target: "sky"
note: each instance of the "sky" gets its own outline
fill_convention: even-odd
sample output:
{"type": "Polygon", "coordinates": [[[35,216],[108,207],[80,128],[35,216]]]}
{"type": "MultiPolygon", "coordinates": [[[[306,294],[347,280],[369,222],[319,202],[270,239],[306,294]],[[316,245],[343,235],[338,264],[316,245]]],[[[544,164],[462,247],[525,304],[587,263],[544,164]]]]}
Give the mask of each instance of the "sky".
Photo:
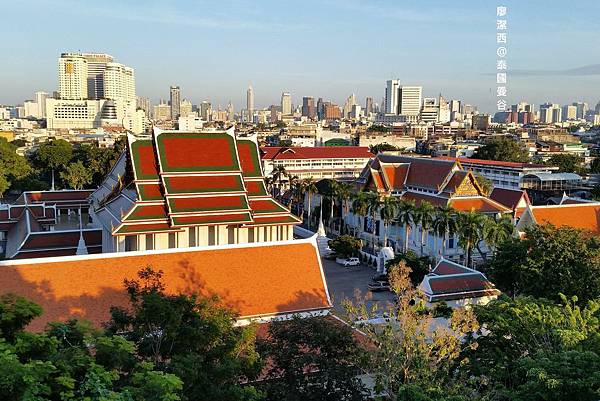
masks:
{"type": "Polygon", "coordinates": [[[424,97],[442,95],[447,99],[460,99],[490,113],[496,109],[496,6],[507,6],[508,36],[508,104],[522,101],[538,104],[548,101],[562,104],[585,100],[593,107],[600,99],[600,0],[581,0],[574,2],[541,0],[513,1],[487,0],[303,0],[166,1],[142,0],[34,0],[20,1],[0,0],[3,17],[0,26],[0,104],[16,104],[33,97],[36,90],[57,90],[57,58],[64,51],[103,52],[113,55],[116,60],[135,69],[137,95],[153,99],[168,98],[170,85],[180,85],[183,97],[195,103],[208,99],[215,107],[233,101],[236,111],[245,106],[246,90],[250,84],[254,88],[256,108],[280,103],[281,91],[291,92],[293,104],[300,104],[302,96],[322,97],[341,105],[352,92],[362,105],[367,95],[380,104],[387,79],[396,78],[404,85],[422,85],[424,97]]]}

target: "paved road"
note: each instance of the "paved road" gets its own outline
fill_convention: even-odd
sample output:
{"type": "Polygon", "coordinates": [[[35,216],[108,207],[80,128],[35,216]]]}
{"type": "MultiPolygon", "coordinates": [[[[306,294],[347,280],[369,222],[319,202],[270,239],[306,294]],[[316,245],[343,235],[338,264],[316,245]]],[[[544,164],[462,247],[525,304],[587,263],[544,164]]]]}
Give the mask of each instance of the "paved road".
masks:
{"type": "Polygon", "coordinates": [[[387,302],[391,302],[395,299],[391,292],[380,292],[370,293],[367,286],[376,271],[372,268],[361,264],[360,266],[346,268],[339,265],[333,261],[322,259],[323,266],[328,287],[335,309],[341,313],[345,312],[340,302],[347,298],[356,302],[356,291],[357,289],[362,297],[373,297],[366,302],[369,307],[375,302],[379,303],[381,307],[387,302]]]}

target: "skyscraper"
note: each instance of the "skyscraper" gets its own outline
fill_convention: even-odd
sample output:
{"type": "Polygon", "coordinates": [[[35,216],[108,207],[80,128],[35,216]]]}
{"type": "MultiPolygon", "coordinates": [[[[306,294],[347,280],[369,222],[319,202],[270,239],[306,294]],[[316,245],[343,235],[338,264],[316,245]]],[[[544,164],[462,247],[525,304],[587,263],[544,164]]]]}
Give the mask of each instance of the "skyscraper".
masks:
{"type": "Polygon", "coordinates": [[[46,92],[39,91],[41,92],[35,92],[35,96],[38,109],[38,118],[46,118],[46,100],[49,96],[50,95],[46,92]]]}
{"type": "Polygon", "coordinates": [[[577,110],[576,118],[579,119],[584,119],[586,115],[589,108],[588,103],[584,102],[575,102],[571,105],[576,106],[577,110]]]}
{"type": "Polygon", "coordinates": [[[202,101],[200,105],[200,116],[203,120],[208,121],[210,121],[212,112],[211,103],[207,101],[202,101]]]}
{"type": "Polygon", "coordinates": [[[302,114],[302,116],[305,116],[311,119],[313,119],[316,117],[316,113],[314,99],[313,97],[303,97],[302,114]]]}
{"type": "Polygon", "coordinates": [[[320,96],[318,100],[317,99],[316,109],[317,119],[319,120],[323,120],[325,112],[324,114],[325,109],[323,100],[320,96]]]}
{"type": "Polygon", "coordinates": [[[407,116],[411,117],[418,116],[421,108],[422,100],[422,87],[418,86],[401,86],[399,91],[398,102],[399,103],[398,114],[407,116]]]}
{"type": "Polygon", "coordinates": [[[398,102],[399,88],[400,84],[398,79],[394,79],[386,81],[386,86],[385,96],[384,113],[387,114],[393,114],[398,115],[398,102]]]}
{"type": "Polygon", "coordinates": [[[367,117],[368,117],[371,112],[372,114],[374,110],[373,107],[373,98],[371,97],[366,97],[365,106],[365,113],[367,117]]]}
{"type": "Polygon", "coordinates": [[[290,93],[286,92],[283,92],[281,98],[281,110],[283,115],[288,115],[292,114],[292,104],[291,97],[290,93]]]}
{"type": "Polygon", "coordinates": [[[354,94],[351,94],[346,100],[346,101],[343,108],[343,117],[346,118],[350,118],[353,108],[354,105],[357,105],[356,98],[354,94]]]}
{"type": "Polygon", "coordinates": [[[114,59],[111,55],[100,53],[83,53],[82,56],[86,59],[88,67],[87,80],[87,85],[88,99],[101,99],[105,98],[104,87],[104,72],[108,63],[112,63],[114,59]]]}
{"type": "Polygon", "coordinates": [[[254,106],[254,94],[253,90],[251,86],[250,85],[247,91],[247,104],[248,122],[253,122],[254,106]]]}
{"type": "Polygon", "coordinates": [[[129,105],[136,105],[135,78],[134,69],[119,63],[107,63],[104,68],[102,81],[103,91],[102,89],[103,94],[102,98],[113,100],[122,99],[129,105]]]}
{"type": "Polygon", "coordinates": [[[180,86],[170,86],[170,99],[171,115],[171,119],[175,121],[179,118],[180,114],[180,109],[181,97],[180,86]]]}
{"type": "Polygon", "coordinates": [[[58,61],[59,77],[59,89],[61,99],[70,100],[81,100],[86,99],[88,95],[87,86],[87,82],[88,68],[87,61],[82,55],[73,53],[62,53],[58,61]]]}

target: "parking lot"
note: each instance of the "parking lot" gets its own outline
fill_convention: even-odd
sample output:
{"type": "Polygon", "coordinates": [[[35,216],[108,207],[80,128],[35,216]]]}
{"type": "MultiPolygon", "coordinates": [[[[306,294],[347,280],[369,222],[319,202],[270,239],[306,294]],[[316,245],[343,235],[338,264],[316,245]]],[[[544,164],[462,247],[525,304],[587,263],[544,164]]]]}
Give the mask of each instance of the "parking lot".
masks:
{"type": "Polygon", "coordinates": [[[363,264],[352,267],[344,267],[331,260],[322,259],[323,266],[329,291],[335,309],[341,313],[345,312],[341,304],[343,300],[347,298],[356,302],[356,292],[358,290],[362,297],[368,296],[372,299],[367,300],[367,305],[371,306],[374,303],[379,303],[382,307],[387,302],[393,302],[394,296],[390,291],[369,293],[368,286],[372,276],[376,274],[376,270],[363,264]]]}

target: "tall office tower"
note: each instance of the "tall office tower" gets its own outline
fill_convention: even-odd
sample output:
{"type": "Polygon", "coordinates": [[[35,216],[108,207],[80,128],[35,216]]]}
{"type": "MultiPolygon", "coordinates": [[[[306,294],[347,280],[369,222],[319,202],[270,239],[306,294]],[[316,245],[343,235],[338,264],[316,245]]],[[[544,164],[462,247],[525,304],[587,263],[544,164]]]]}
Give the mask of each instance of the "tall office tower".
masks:
{"type": "Polygon", "coordinates": [[[576,106],[577,110],[577,113],[576,118],[579,119],[584,119],[586,115],[589,108],[588,104],[585,102],[575,102],[571,105],[576,106]]]}
{"type": "Polygon", "coordinates": [[[439,113],[438,103],[436,98],[423,98],[423,105],[420,114],[420,120],[427,123],[435,123],[438,118],[438,111],[439,113]]]}
{"type": "Polygon", "coordinates": [[[88,95],[87,88],[87,79],[88,71],[87,60],[79,54],[69,53],[63,53],[58,60],[60,98],[67,100],[81,100],[86,99],[88,95]]]}
{"type": "Polygon", "coordinates": [[[40,118],[46,118],[46,99],[48,99],[50,95],[46,92],[40,91],[35,93],[35,96],[38,110],[37,113],[37,117],[40,118]]]}
{"type": "Polygon", "coordinates": [[[150,103],[150,99],[146,97],[137,97],[137,108],[144,110],[145,113],[148,118],[150,115],[151,110],[150,103]]]}
{"type": "Polygon", "coordinates": [[[324,119],[324,113],[325,109],[324,102],[322,97],[319,97],[317,101],[316,108],[317,119],[319,120],[319,121],[324,119]]]}
{"type": "Polygon", "coordinates": [[[83,53],[82,56],[86,59],[88,66],[87,83],[88,99],[101,99],[105,98],[104,87],[104,72],[108,63],[112,63],[114,59],[111,55],[100,53],[83,53]]]}
{"type": "Polygon", "coordinates": [[[366,116],[368,116],[374,111],[373,106],[373,98],[371,97],[366,97],[365,106],[365,112],[366,116]]]}
{"type": "Polygon", "coordinates": [[[254,94],[253,90],[251,86],[247,89],[247,110],[248,122],[253,122],[254,106],[254,94]]]}
{"type": "Polygon", "coordinates": [[[162,121],[166,121],[171,119],[171,109],[169,105],[163,101],[161,99],[161,102],[153,107],[153,119],[156,120],[162,121]]]}
{"type": "Polygon", "coordinates": [[[181,101],[180,106],[180,116],[183,117],[187,117],[191,115],[193,111],[193,106],[190,100],[185,99],[181,101]]]}
{"type": "Polygon", "coordinates": [[[128,106],[134,106],[137,102],[135,87],[135,76],[133,68],[131,68],[119,63],[107,63],[103,72],[103,98],[113,100],[121,99],[125,101],[128,106]]]}
{"type": "Polygon", "coordinates": [[[313,97],[303,97],[302,114],[302,116],[305,116],[311,119],[313,119],[316,117],[316,113],[314,99],[313,97]]]}
{"type": "Polygon", "coordinates": [[[541,123],[557,123],[562,121],[562,111],[559,105],[550,103],[540,104],[540,119],[539,119],[541,123]]]}
{"type": "Polygon", "coordinates": [[[575,105],[564,105],[562,109],[562,113],[563,119],[568,120],[574,120],[578,118],[578,107],[575,105]]]}
{"type": "Polygon", "coordinates": [[[384,105],[384,113],[397,115],[399,106],[398,101],[399,90],[400,84],[398,79],[394,79],[386,81],[386,87],[384,105]]]}
{"type": "Polygon", "coordinates": [[[228,121],[233,121],[235,116],[233,104],[230,100],[229,102],[226,109],[226,117],[228,121]]]}
{"type": "Polygon", "coordinates": [[[450,108],[449,104],[441,94],[440,93],[438,100],[438,114],[437,121],[442,123],[446,123],[451,121],[451,115],[450,108]]]}
{"type": "Polygon", "coordinates": [[[356,98],[354,94],[351,94],[346,100],[344,105],[343,108],[343,117],[346,118],[350,118],[352,113],[353,105],[357,105],[356,98]]]}
{"type": "Polygon", "coordinates": [[[283,115],[288,115],[292,114],[292,104],[291,97],[290,93],[286,92],[283,92],[281,96],[281,110],[283,115]]]}
{"type": "Polygon", "coordinates": [[[171,115],[171,119],[175,121],[179,118],[180,114],[180,110],[181,94],[179,86],[171,86],[170,89],[170,97],[171,115]]]}
{"type": "Polygon", "coordinates": [[[461,102],[458,100],[451,100],[449,103],[450,112],[453,113],[460,113],[461,111],[461,102]]]}
{"type": "Polygon", "coordinates": [[[207,101],[202,101],[200,105],[200,116],[203,120],[208,121],[210,121],[212,112],[211,103],[207,101]]]}
{"type": "Polygon", "coordinates": [[[398,100],[399,105],[398,110],[398,114],[408,116],[418,116],[421,108],[422,100],[422,86],[401,86],[399,91],[398,100]]]}

